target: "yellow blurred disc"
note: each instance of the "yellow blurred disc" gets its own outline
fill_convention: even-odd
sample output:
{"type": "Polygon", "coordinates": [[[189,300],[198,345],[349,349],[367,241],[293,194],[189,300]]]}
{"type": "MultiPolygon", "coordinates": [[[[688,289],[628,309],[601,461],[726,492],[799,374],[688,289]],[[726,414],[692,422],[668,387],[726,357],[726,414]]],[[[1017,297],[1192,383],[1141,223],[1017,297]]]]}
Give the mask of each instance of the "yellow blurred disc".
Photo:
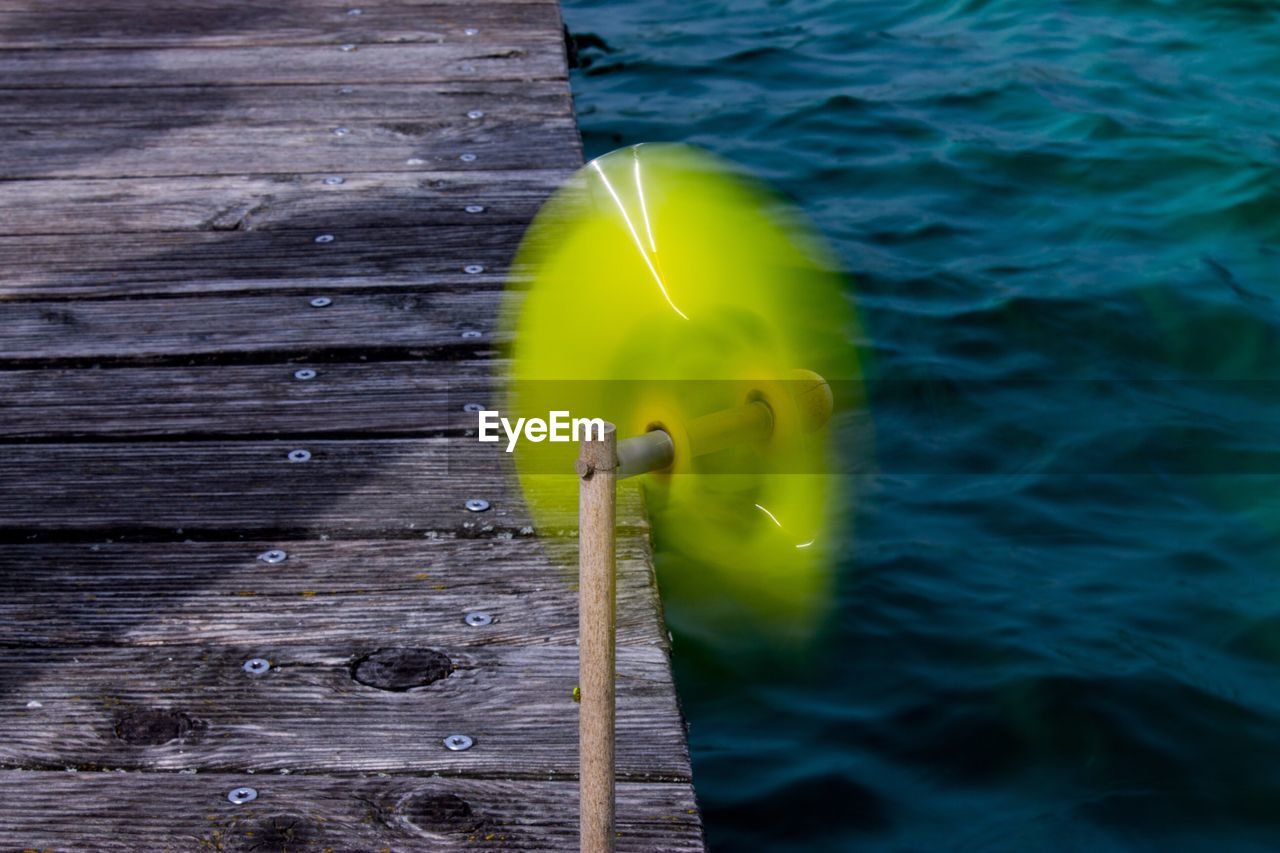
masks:
{"type": "MultiPolygon", "coordinates": [[[[789,390],[795,369],[816,371],[846,398],[860,377],[852,312],[834,262],[796,211],[715,157],[687,146],[645,144],[615,151],[586,165],[540,211],[520,248],[504,314],[512,341],[503,416],[546,418],[551,411],[566,410],[574,417],[600,417],[617,424],[620,440],[659,425],[673,435],[677,450],[674,470],[641,476],[652,522],[662,548],[684,568],[677,584],[664,584],[664,595],[704,600],[708,607],[769,622],[815,624],[830,595],[831,530],[840,510],[827,429],[806,433],[789,390]],[[744,403],[763,395],[774,412],[775,427],[768,441],[693,459],[683,450],[686,426],[695,418],[744,403]]],[[[524,441],[515,449],[517,472],[536,523],[572,517],[577,502],[576,444],[524,441]]]]}

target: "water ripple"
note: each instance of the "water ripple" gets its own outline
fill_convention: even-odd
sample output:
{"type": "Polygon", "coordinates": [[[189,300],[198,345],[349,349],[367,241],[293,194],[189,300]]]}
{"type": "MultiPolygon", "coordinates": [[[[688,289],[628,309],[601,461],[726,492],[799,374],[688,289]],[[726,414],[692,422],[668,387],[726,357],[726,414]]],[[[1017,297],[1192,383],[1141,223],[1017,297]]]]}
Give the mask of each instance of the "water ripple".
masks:
{"type": "Polygon", "coordinates": [[[573,82],[588,154],[644,140],[689,140],[740,161],[805,205],[848,266],[873,369],[867,397],[877,437],[874,458],[860,459],[839,599],[822,645],[799,653],[701,631],[697,615],[670,611],[678,678],[713,850],[1265,850],[1280,832],[1280,413],[1276,390],[1280,336],[1280,4],[1266,0],[1028,3],[1017,0],[752,0],[748,2],[567,0],[569,28],[607,41],[573,82]]]}

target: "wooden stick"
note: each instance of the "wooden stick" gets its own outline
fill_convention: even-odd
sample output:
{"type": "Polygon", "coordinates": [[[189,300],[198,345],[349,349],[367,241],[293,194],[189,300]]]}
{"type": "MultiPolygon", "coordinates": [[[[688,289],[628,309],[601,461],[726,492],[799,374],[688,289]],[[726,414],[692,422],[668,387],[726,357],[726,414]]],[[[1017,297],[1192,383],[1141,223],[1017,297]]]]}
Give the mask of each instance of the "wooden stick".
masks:
{"type": "Polygon", "coordinates": [[[579,635],[580,697],[579,749],[580,753],[580,853],[613,853],[615,838],[615,626],[616,615],[615,542],[617,454],[616,429],[608,423],[600,440],[588,436],[582,443],[577,468],[580,479],[579,578],[580,624],[579,635]]]}

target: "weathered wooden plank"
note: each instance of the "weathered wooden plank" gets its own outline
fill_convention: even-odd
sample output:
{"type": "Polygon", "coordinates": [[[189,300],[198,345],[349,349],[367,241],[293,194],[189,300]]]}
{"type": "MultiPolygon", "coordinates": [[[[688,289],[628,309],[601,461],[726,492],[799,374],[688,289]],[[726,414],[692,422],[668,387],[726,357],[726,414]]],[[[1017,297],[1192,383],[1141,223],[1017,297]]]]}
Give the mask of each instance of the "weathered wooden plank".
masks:
{"type": "MultiPolygon", "coordinates": [[[[74,360],[146,361],[213,357],[293,358],[345,356],[354,361],[380,351],[422,356],[441,350],[484,353],[497,343],[495,308],[498,296],[493,289],[442,290],[381,293],[346,292],[323,280],[304,279],[276,290],[314,288],[298,295],[208,296],[119,300],[47,301],[0,301],[0,360],[13,364],[74,360]],[[330,300],[324,307],[312,306],[313,299],[330,300]]],[[[380,282],[363,280],[370,287],[380,282]]]]}
{"type": "Polygon", "coordinates": [[[107,125],[165,128],[216,123],[227,127],[324,123],[329,127],[349,122],[442,121],[478,110],[486,114],[469,121],[478,122],[572,116],[571,98],[563,81],[447,81],[413,84],[342,84],[290,85],[94,88],[92,79],[82,88],[44,89],[0,89],[0,124],[76,126],[78,132],[107,125]]]}
{"type": "MultiPolygon", "coordinates": [[[[231,127],[213,123],[187,126],[85,126],[83,132],[68,134],[65,127],[0,125],[0,145],[6,152],[0,163],[0,178],[65,177],[145,177],[183,175],[285,175],[399,171],[415,174],[437,171],[485,171],[515,169],[569,169],[581,164],[574,123],[571,118],[475,122],[463,116],[440,119],[332,124],[319,121],[305,125],[231,127]]],[[[349,214],[359,218],[363,212],[356,206],[349,214]]]]}
{"type": "MultiPolygon", "coordinates": [[[[410,7],[428,7],[457,4],[478,8],[493,5],[534,4],[558,6],[558,0],[374,0],[374,4],[390,2],[397,6],[410,7]]],[[[0,10],[7,12],[27,12],[34,8],[74,12],[84,8],[83,0],[0,0],[0,10]]],[[[114,16],[131,14],[154,7],[146,0],[95,0],[94,6],[101,14],[114,16]]],[[[165,5],[176,9],[199,10],[205,7],[239,9],[243,4],[238,0],[212,0],[208,3],[202,3],[197,0],[173,0],[165,5]]],[[[354,4],[346,0],[307,0],[307,4],[318,9],[334,7],[343,9],[360,8],[363,14],[365,9],[370,8],[368,3],[354,4]]]]}
{"type": "Polygon", "coordinates": [[[508,172],[356,173],[341,175],[305,175],[37,180],[18,180],[0,183],[0,235],[35,235],[214,230],[235,226],[248,230],[295,229],[324,230],[345,223],[357,209],[362,227],[412,227],[430,225],[486,226],[497,223],[527,224],[547,196],[571,173],[564,171],[529,171],[508,172]]]}
{"type": "MultiPolygon", "coordinates": [[[[6,736],[0,743],[0,766],[42,769],[65,767],[266,772],[391,772],[399,770],[531,778],[577,772],[577,706],[571,694],[577,682],[577,649],[561,645],[441,647],[429,659],[399,660],[380,670],[360,663],[379,649],[430,649],[408,635],[388,644],[383,637],[354,645],[278,646],[247,642],[239,646],[192,646],[32,648],[0,658],[0,721],[6,736]],[[184,732],[134,734],[135,714],[159,707],[185,716],[184,732]],[[446,749],[441,740],[456,732],[472,737],[476,746],[461,752],[446,749]],[[242,667],[252,657],[270,660],[271,670],[255,677],[242,667]],[[386,690],[366,684],[375,673],[386,690]]],[[[630,645],[618,649],[618,769],[621,777],[639,780],[689,780],[689,760],[666,651],[654,645],[630,645]]]]}
{"type": "Polygon", "coordinates": [[[246,365],[107,369],[51,369],[0,371],[0,438],[111,436],[115,437],[182,436],[289,435],[293,437],[335,435],[437,435],[477,428],[477,416],[462,409],[467,403],[488,401],[497,406],[491,375],[495,364],[484,361],[453,362],[436,359],[408,362],[246,365]]]}
{"type": "MultiPolygon", "coordinates": [[[[0,646],[240,644],[253,640],[274,648],[291,644],[393,642],[459,647],[498,644],[575,644],[577,631],[576,543],[568,538],[521,538],[220,542],[0,544],[0,646]],[[495,621],[483,627],[468,626],[462,618],[473,610],[488,613],[495,621]],[[266,562],[261,555],[280,550],[287,556],[280,562],[266,562]]],[[[625,531],[619,539],[618,643],[667,646],[667,637],[656,614],[656,594],[646,533],[625,531]]]]}
{"type": "MultiPolygon", "coordinates": [[[[0,494],[0,533],[10,539],[32,533],[100,532],[117,527],[124,534],[166,538],[358,537],[456,535],[496,535],[530,526],[507,455],[498,444],[481,444],[471,437],[426,439],[184,442],[136,444],[28,444],[0,446],[0,478],[7,486],[0,494]],[[485,512],[468,512],[464,503],[470,498],[485,498],[491,505],[485,512]],[[306,462],[289,461],[293,450],[306,450],[311,456],[306,462]]],[[[633,486],[621,489],[618,515],[622,526],[644,525],[643,512],[633,486]]],[[[550,520],[544,534],[576,529],[576,508],[550,520]]]]}
{"type": "MultiPolygon", "coordinates": [[[[8,787],[40,786],[0,807],[0,847],[187,850],[567,849],[575,844],[576,733],[573,560],[574,511],[533,533],[506,454],[468,438],[388,438],[467,429],[459,398],[485,394],[500,284],[524,222],[581,154],[566,84],[558,9],[550,0],[527,6],[407,0],[350,5],[180,0],[161,9],[143,0],[103,0],[90,11],[72,0],[0,3],[0,177],[24,179],[0,184],[0,356],[12,369],[0,373],[1,437],[61,443],[0,444],[0,674],[0,764],[47,771],[3,774],[8,787]],[[367,654],[392,647],[435,651],[435,675],[408,690],[380,690],[354,678],[367,654]],[[225,792],[251,782],[262,792],[254,804],[231,805],[225,792]],[[476,738],[471,750],[450,752],[440,739],[458,731],[476,738]],[[253,655],[273,662],[259,678],[241,667],[253,655]],[[469,626],[461,617],[474,609],[493,614],[492,624],[469,626]],[[289,553],[278,563],[257,558],[274,547],[289,553]],[[468,512],[466,499],[485,498],[487,511],[468,512]],[[236,440],[174,442],[175,435],[236,440]],[[112,767],[147,773],[87,773],[112,767]]],[[[620,850],[700,850],[702,844],[638,494],[632,483],[623,495],[620,558],[620,850]]]]}
{"type": "Polygon", "coordinates": [[[350,287],[354,281],[369,286],[440,283],[467,286],[500,284],[522,233],[521,226],[508,224],[406,228],[362,228],[359,211],[353,210],[346,221],[338,220],[326,229],[128,233],[67,240],[63,235],[0,236],[0,267],[5,270],[0,296],[35,298],[43,296],[123,295],[262,290],[306,292],[325,286],[350,287]]]}
{"type": "MultiPolygon", "coordinates": [[[[385,851],[391,853],[484,849],[555,852],[577,849],[577,785],[573,782],[395,776],[379,778],[312,776],[252,776],[244,774],[139,774],[0,771],[6,796],[0,810],[0,846],[9,849],[191,853],[195,851],[385,851]],[[243,806],[228,803],[227,792],[243,785],[254,785],[259,798],[243,806]]],[[[688,853],[704,850],[694,793],[688,784],[622,782],[617,787],[617,849],[622,853],[688,853]]]]}
{"type": "MultiPolygon", "coordinates": [[[[306,0],[306,6],[322,10],[332,8],[347,10],[358,7],[364,15],[368,9],[378,6],[419,7],[427,8],[455,4],[478,8],[489,6],[530,5],[547,5],[559,8],[558,0],[373,0],[373,7],[368,3],[353,4],[348,0],[306,0]]],[[[83,0],[0,0],[0,11],[20,13],[35,9],[74,12],[84,9],[83,0]]],[[[113,17],[138,13],[155,7],[147,0],[95,0],[94,7],[101,14],[113,17]]],[[[237,0],[211,0],[207,4],[195,0],[172,0],[166,4],[166,8],[196,12],[207,8],[235,10],[253,3],[263,5],[262,0],[252,0],[248,3],[237,0]]]]}
{"type": "Polygon", "coordinates": [[[554,3],[496,3],[468,4],[448,3],[362,2],[354,15],[351,3],[273,3],[256,0],[252,2],[199,4],[181,3],[121,5],[108,15],[99,3],[91,8],[36,4],[17,9],[0,6],[0,49],[126,47],[133,49],[152,47],[202,48],[208,47],[318,44],[429,43],[465,40],[481,46],[512,39],[526,44],[545,40],[554,43],[561,27],[558,9],[554,3]]]}
{"type": "Polygon", "coordinates": [[[0,88],[87,86],[108,87],[325,83],[336,84],[403,83],[474,80],[564,80],[566,71],[558,33],[541,37],[505,38],[501,32],[484,44],[465,36],[434,44],[367,44],[348,51],[338,45],[204,48],[151,48],[134,50],[72,49],[0,51],[0,88]]]}

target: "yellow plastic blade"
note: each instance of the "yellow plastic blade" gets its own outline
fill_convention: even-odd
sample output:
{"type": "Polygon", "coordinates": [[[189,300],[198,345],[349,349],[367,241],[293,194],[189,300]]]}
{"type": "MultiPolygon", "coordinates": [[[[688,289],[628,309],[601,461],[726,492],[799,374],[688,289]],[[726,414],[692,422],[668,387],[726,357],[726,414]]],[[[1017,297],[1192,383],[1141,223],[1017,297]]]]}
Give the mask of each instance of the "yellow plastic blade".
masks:
{"type": "MultiPolygon", "coordinates": [[[[831,595],[832,531],[842,510],[828,429],[808,433],[788,392],[796,369],[818,372],[847,397],[862,374],[854,347],[854,315],[835,263],[796,210],[706,152],[685,146],[648,144],[618,150],[589,163],[543,207],[519,251],[504,313],[513,342],[504,405],[516,417],[546,417],[551,410],[568,410],[573,417],[601,417],[616,423],[620,440],[659,425],[671,433],[677,448],[674,469],[641,477],[657,541],[668,563],[681,565],[679,578],[663,578],[664,595],[726,614],[736,625],[815,626],[831,595]],[[686,428],[693,419],[764,396],[775,414],[771,438],[695,459],[688,454],[686,428]]],[[[516,451],[516,470],[535,520],[570,514],[577,501],[576,444],[522,443],[516,451]]],[[[855,405],[857,400],[837,399],[837,407],[855,405]]]]}

